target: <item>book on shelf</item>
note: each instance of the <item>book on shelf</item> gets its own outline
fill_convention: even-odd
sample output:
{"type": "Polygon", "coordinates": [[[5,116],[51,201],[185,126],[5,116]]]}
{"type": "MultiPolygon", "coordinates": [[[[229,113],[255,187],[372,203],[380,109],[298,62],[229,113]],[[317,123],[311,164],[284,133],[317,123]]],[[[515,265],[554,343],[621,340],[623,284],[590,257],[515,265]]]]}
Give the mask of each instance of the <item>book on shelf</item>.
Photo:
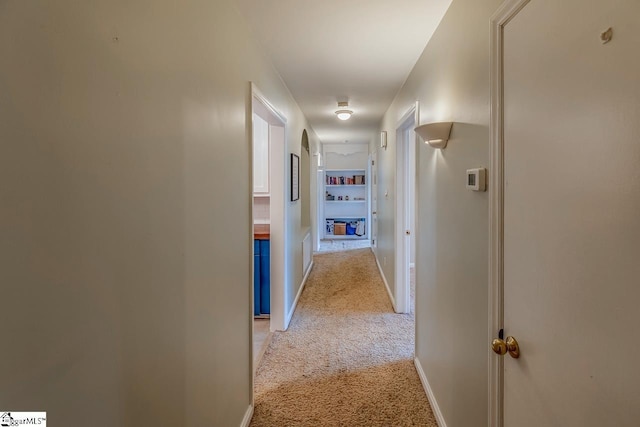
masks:
{"type": "Polygon", "coordinates": [[[365,175],[341,176],[332,176],[326,175],[326,185],[365,185],[365,175]]]}

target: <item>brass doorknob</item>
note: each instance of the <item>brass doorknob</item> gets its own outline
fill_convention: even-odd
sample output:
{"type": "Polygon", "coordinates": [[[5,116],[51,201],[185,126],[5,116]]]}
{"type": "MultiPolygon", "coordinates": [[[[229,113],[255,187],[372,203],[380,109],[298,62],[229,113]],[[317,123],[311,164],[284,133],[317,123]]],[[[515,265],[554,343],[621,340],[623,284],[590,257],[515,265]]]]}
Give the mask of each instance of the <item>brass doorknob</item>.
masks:
{"type": "Polygon", "coordinates": [[[492,349],[495,353],[499,355],[503,355],[508,352],[512,358],[519,358],[520,354],[519,345],[516,339],[511,336],[506,337],[506,342],[501,339],[496,338],[492,342],[492,349]]]}

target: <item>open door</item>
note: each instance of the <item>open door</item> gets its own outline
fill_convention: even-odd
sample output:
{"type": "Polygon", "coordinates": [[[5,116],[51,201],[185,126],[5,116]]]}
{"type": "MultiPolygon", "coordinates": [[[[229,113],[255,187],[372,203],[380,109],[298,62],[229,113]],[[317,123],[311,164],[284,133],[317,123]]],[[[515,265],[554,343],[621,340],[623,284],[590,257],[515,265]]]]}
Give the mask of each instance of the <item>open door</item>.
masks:
{"type": "Polygon", "coordinates": [[[414,222],[415,214],[416,146],[416,135],[414,129],[418,120],[418,107],[416,102],[404,115],[398,123],[396,135],[396,245],[395,308],[398,313],[409,313],[411,309],[411,285],[410,287],[412,261],[415,255],[415,226],[414,222]]]}
{"type": "Polygon", "coordinates": [[[492,202],[492,331],[494,340],[492,360],[492,393],[490,425],[528,427],[551,426],[640,426],[640,371],[638,367],[640,312],[640,143],[640,2],[636,0],[619,0],[604,2],[576,0],[507,1],[493,21],[492,202]]]}
{"type": "Polygon", "coordinates": [[[377,150],[369,155],[371,184],[370,188],[371,194],[370,198],[371,202],[371,246],[374,253],[376,253],[377,249],[377,236],[378,232],[377,213],[377,150]]]}

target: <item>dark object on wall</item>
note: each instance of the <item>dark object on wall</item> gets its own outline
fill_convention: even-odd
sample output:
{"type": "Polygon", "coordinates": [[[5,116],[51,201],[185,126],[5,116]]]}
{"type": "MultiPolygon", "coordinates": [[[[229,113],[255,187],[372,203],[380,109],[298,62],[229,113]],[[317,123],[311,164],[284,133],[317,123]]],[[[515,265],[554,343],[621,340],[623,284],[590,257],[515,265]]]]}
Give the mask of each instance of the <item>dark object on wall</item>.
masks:
{"type": "Polygon", "coordinates": [[[298,155],[291,153],[291,193],[290,200],[295,201],[299,200],[300,194],[299,190],[300,176],[299,171],[300,173],[300,159],[298,155]]]}

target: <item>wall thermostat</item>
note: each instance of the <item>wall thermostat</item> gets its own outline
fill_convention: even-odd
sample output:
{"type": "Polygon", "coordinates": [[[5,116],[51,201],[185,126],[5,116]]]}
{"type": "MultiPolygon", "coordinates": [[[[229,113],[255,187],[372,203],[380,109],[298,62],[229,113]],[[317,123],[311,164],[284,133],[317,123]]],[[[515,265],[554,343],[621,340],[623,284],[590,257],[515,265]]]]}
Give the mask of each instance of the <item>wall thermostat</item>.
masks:
{"type": "Polygon", "coordinates": [[[475,169],[470,169],[466,171],[466,175],[467,179],[466,184],[466,189],[474,191],[486,191],[486,168],[477,168],[475,169]]]}

